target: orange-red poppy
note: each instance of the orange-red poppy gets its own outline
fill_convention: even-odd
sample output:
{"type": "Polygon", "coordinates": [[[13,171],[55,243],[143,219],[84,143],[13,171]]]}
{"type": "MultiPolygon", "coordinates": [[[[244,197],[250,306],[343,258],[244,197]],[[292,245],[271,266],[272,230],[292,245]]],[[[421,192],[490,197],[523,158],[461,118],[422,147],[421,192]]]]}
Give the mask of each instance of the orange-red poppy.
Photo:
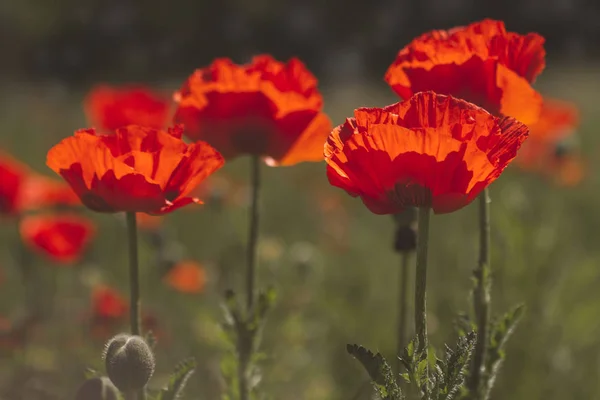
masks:
{"type": "Polygon", "coordinates": [[[120,292],[113,288],[105,285],[98,285],[92,290],[91,299],[91,309],[92,313],[91,318],[91,332],[93,336],[103,339],[113,334],[116,329],[121,324],[126,321],[128,315],[129,309],[127,301],[120,292]]]}
{"type": "Polygon", "coordinates": [[[530,138],[520,151],[515,161],[516,164],[523,169],[530,170],[539,170],[547,167],[549,162],[554,158],[557,147],[560,143],[574,134],[579,124],[579,113],[577,107],[573,104],[558,100],[545,98],[539,120],[535,123],[529,125],[530,131],[530,138]]]}
{"type": "Polygon", "coordinates": [[[84,102],[84,109],[91,125],[101,130],[112,131],[128,125],[137,125],[160,129],[164,128],[168,125],[170,116],[170,103],[167,97],[153,91],[149,88],[139,85],[116,87],[105,85],[100,85],[93,88],[88,94],[84,102]]]}
{"type": "Polygon", "coordinates": [[[110,319],[118,319],[125,318],[128,314],[128,303],[121,293],[115,289],[104,285],[99,285],[94,288],[92,292],[92,310],[94,317],[110,319]]]}
{"type": "Polygon", "coordinates": [[[188,145],[182,141],[183,129],[179,126],[165,131],[133,125],[117,129],[114,135],[97,135],[93,129],[79,130],[71,137],[65,139],[51,149],[47,156],[47,165],[66,180],[78,195],[85,206],[97,212],[143,212],[153,214],[164,214],[191,203],[201,203],[198,199],[187,196],[191,191],[208,176],[223,165],[223,158],[217,151],[205,142],[199,142],[188,145]]]}
{"type": "Polygon", "coordinates": [[[183,260],[173,266],[167,273],[164,279],[167,284],[174,289],[183,293],[199,293],[203,291],[206,283],[206,273],[201,264],[191,260],[183,260]]]}
{"type": "Polygon", "coordinates": [[[279,62],[267,55],[253,57],[252,62],[246,65],[237,65],[228,59],[217,59],[207,68],[196,70],[174,96],[178,106],[174,120],[185,124],[187,136],[194,140],[204,140],[216,147],[227,159],[244,154],[263,155],[269,165],[290,165],[305,161],[321,161],[323,144],[331,128],[331,124],[327,116],[322,112],[323,100],[317,88],[317,80],[306,68],[302,62],[295,58],[286,63],[279,62]]]}
{"type": "Polygon", "coordinates": [[[6,153],[0,151],[0,214],[15,215],[27,211],[48,207],[52,207],[60,205],[73,205],[80,202],[71,188],[63,182],[59,182],[31,171],[28,166],[18,161],[6,153]]]}
{"type": "Polygon", "coordinates": [[[396,214],[410,206],[431,207],[435,213],[448,213],[464,207],[476,198],[479,193],[498,177],[513,158],[528,134],[528,127],[510,117],[496,118],[481,108],[465,101],[431,92],[420,92],[406,101],[381,108],[362,108],[354,111],[354,116],[333,130],[325,146],[327,173],[330,183],[345,190],[351,195],[360,197],[369,210],[377,214],[396,214]]]}
{"type": "Polygon", "coordinates": [[[406,99],[418,92],[430,90],[464,99],[483,107],[493,114],[511,116],[526,124],[534,123],[539,116],[543,99],[530,85],[545,67],[544,37],[534,33],[523,35],[506,31],[504,22],[487,19],[464,27],[458,27],[448,31],[436,30],[418,37],[400,51],[385,75],[385,80],[397,94],[406,99]]]}
{"type": "Polygon", "coordinates": [[[55,215],[40,215],[28,216],[22,219],[20,225],[20,232],[22,239],[30,248],[46,256],[55,262],[63,264],[71,264],[80,260],[88,244],[93,238],[95,234],[95,228],[92,222],[88,218],[73,214],[68,214],[64,215],[59,214],[55,215]]]}
{"type": "Polygon", "coordinates": [[[576,105],[565,101],[551,98],[545,98],[542,110],[539,120],[535,124],[529,125],[530,131],[530,137],[519,152],[515,162],[522,169],[539,173],[561,186],[575,186],[584,179],[586,169],[585,164],[578,150],[569,146],[568,142],[577,131],[579,124],[579,111],[576,105]]]}

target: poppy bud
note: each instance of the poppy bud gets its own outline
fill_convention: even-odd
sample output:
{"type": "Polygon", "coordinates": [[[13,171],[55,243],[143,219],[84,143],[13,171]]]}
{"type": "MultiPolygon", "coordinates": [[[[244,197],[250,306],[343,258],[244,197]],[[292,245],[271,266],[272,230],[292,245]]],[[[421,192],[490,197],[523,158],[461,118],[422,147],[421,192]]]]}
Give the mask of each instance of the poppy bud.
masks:
{"type": "Polygon", "coordinates": [[[86,380],[79,388],[75,396],[75,400],[117,400],[119,397],[118,390],[110,380],[108,377],[95,377],[86,380]]]}
{"type": "Polygon", "coordinates": [[[154,356],[150,348],[143,338],[126,334],[119,334],[109,340],[106,346],[104,356],[107,374],[114,385],[123,392],[128,392],[140,390],[146,385],[153,374],[155,367],[155,361],[154,356]]]}

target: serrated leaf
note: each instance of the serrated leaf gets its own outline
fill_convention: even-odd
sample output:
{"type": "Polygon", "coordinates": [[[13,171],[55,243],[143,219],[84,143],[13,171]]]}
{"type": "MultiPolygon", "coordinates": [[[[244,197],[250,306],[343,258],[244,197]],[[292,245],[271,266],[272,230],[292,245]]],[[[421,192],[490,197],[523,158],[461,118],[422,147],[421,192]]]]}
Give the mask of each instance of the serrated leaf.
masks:
{"type": "Polygon", "coordinates": [[[380,353],[374,354],[369,350],[356,344],[352,345],[348,344],[347,349],[348,353],[357,359],[363,366],[369,375],[372,381],[375,390],[382,400],[404,400],[404,396],[394,376],[394,374],[390,366],[380,353]]]}
{"type": "Polygon", "coordinates": [[[492,325],[490,340],[488,351],[488,356],[486,362],[486,367],[487,373],[485,383],[484,400],[488,399],[505,357],[505,350],[506,344],[524,313],[526,307],[522,304],[519,304],[492,325]]]}
{"type": "Polygon", "coordinates": [[[459,337],[455,351],[447,347],[446,358],[444,363],[445,367],[444,375],[445,381],[444,400],[452,400],[457,396],[464,382],[466,369],[469,364],[476,343],[477,337],[476,332],[470,332],[468,335],[459,337]]]}
{"type": "Polygon", "coordinates": [[[186,384],[188,379],[192,375],[196,368],[197,364],[195,358],[188,358],[177,365],[169,380],[167,387],[162,389],[158,395],[157,400],[174,400],[179,399],[186,384]]]}

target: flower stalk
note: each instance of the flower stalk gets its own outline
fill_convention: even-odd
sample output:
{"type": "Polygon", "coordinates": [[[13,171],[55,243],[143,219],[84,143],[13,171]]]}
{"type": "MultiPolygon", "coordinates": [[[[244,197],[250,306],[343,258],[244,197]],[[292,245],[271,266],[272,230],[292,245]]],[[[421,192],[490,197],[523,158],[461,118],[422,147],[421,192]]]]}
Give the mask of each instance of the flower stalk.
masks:
{"type": "Polygon", "coordinates": [[[246,319],[245,323],[238,333],[238,379],[240,400],[249,400],[251,396],[251,392],[249,371],[251,366],[255,339],[254,334],[249,332],[247,324],[251,324],[255,314],[254,305],[256,297],[256,274],[257,254],[259,231],[259,206],[260,176],[260,166],[261,160],[259,156],[255,155],[251,157],[251,200],[249,216],[249,226],[247,251],[245,284],[246,288],[246,319]]]}
{"type": "Polygon", "coordinates": [[[426,303],[427,262],[429,231],[429,223],[431,211],[431,207],[421,207],[418,211],[418,221],[417,244],[416,265],[415,288],[415,325],[416,335],[418,339],[418,349],[424,354],[426,359],[428,344],[427,326],[426,303]]]}
{"type": "Polygon", "coordinates": [[[399,290],[398,297],[397,346],[397,360],[398,370],[400,370],[402,364],[399,358],[403,353],[403,351],[407,344],[409,332],[408,316],[409,296],[409,287],[410,269],[409,271],[410,258],[411,252],[405,251],[400,254],[400,265],[398,289],[399,290]]]}
{"type": "Polygon", "coordinates": [[[477,333],[478,337],[474,351],[471,371],[468,385],[472,398],[479,398],[479,394],[483,386],[482,376],[485,372],[486,355],[487,351],[490,309],[491,289],[491,267],[490,246],[491,242],[490,233],[490,226],[489,189],[486,188],[479,196],[479,229],[480,239],[479,258],[477,266],[473,273],[476,284],[473,294],[473,304],[477,327],[477,333]]]}
{"type": "MultiPolygon", "coordinates": [[[[130,323],[132,335],[141,335],[141,302],[140,295],[139,272],[138,241],[136,212],[126,212],[129,251],[130,297],[130,323]]],[[[145,390],[143,389],[131,394],[131,398],[138,400],[146,400],[145,390]]]]}

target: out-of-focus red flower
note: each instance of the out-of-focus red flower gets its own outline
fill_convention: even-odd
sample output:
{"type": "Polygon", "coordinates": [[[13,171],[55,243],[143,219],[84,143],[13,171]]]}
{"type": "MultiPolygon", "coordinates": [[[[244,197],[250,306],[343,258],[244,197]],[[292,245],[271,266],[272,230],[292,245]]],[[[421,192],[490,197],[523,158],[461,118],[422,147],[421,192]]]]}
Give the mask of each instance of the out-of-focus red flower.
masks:
{"type": "Polygon", "coordinates": [[[518,156],[515,161],[516,165],[525,170],[545,172],[548,172],[552,164],[561,164],[556,162],[565,155],[556,152],[564,142],[576,133],[579,123],[579,112],[577,108],[574,104],[555,99],[548,98],[544,100],[542,112],[538,121],[534,124],[529,125],[530,131],[530,138],[519,152],[518,156]]]}
{"type": "Polygon", "coordinates": [[[252,62],[246,65],[237,65],[228,59],[217,59],[209,67],[195,71],[175,95],[178,106],[174,120],[185,124],[187,136],[194,140],[204,140],[214,146],[228,159],[244,154],[264,156],[269,165],[290,165],[305,161],[321,161],[323,145],[332,126],[327,116],[322,112],[323,100],[317,88],[317,80],[306,68],[302,62],[295,58],[286,63],[279,62],[267,55],[253,57],[252,62]]]}
{"type": "Polygon", "coordinates": [[[47,156],[47,165],[66,180],[77,194],[85,206],[97,212],[143,212],[153,214],[164,214],[200,200],[187,196],[204,179],[222,166],[224,161],[221,155],[204,141],[188,145],[182,141],[183,130],[180,126],[165,131],[133,125],[117,129],[115,135],[97,135],[93,129],[77,131],[74,136],[65,139],[51,149],[47,156]]]}
{"type": "Polygon", "coordinates": [[[405,99],[420,91],[432,91],[461,98],[483,107],[493,114],[511,116],[526,124],[533,123],[538,119],[542,104],[542,98],[530,85],[545,67],[544,37],[534,33],[523,35],[506,31],[504,22],[487,19],[464,27],[458,27],[448,31],[438,30],[427,33],[417,38],[399,52],[396,59],[386,72],[385,79],[395,92],[405,99]]]}
{"type": "Polygon", "coordinates": [[[168,124],[170,116],[170,103],[167,97],[153,91],[145,86],[135,85],[120,87],[114,87],[106,85],[100,85],[93,88],[88,94],[83,105],[90,124],[99,129],[107,131],[113,131],[119,128],[130,125],[137,125],[160,129],[165,128],[168,124]]]}
{"type": "Polygon", "coordinates": [[[28,216],[22,219],[20,223],[20,233],[23,241],[31,248],[35,251],[44,255],[56,263],[65,264],[71,264],[80,260],[88,244],[93,238],[95,234],[95,228],[92,222],[88,218],[73,214],[58,214],[56,215],[40,215],[28,216]]]}
{"type": "Polygon", "coordinates": [[[353,196],[359,196],[370,211],[376,214],[397,214],[409,206],[422,207],[431,207],[435,213],[448,213],[462,208],[475,199],[480,192],[497,178],[512,159],[528,134],[528,127],[510,117],[498,118],[471,103],[431,92],[421,92],[406,101],[382,108],[362,108],[355,111],[354,116],[333,130],[325,147],[328,181],[334,186],[340,187],[353,196]]]}
{"type": "Polygon", "coordinates": [[[4,152],[0,151],[0,214],[11,215],[15,215],[32,210],[63,205],[75,205],[79,203],[79,199],[70,187],[63,182],[56,181],[50,178],[41,175],[34,172],[26,165],[18,161],[4,152]]]}
{"type": "Polygon", "coordinates": [[[167,273],[164,279],[166,284],[178,291],[184,293],[201,293],[205,287],[206,281],[206,273],[201,264],[191,260],[184,260],[174,265],[167,273]]]}
{"type": "Polygon", "coordinates": [[[549,177],[559,186],[572,187],[577,185],[584,180],[587,170],[585,162],[579,154],[567,154],[560,156],[556,156],[549,165],[548,172],[549,177]]]}
{"type": "Polygon", "coordinates": [[[103,285],[98,285],[92,290],[91,299],[91,313],[90,328],[92,336],[103,340],[112,335],[127,319],[129,307],[125,298],[116,289],[103,285]]]}
{"type": "Polygon", "coordinates": [[[92,309],[94,317],[97,317],[103,319],[119,319],[127,317],[128,313],[128,304],[126,300],[116,289],[103,285],[99,285],[92,290],[92,309]]]}

